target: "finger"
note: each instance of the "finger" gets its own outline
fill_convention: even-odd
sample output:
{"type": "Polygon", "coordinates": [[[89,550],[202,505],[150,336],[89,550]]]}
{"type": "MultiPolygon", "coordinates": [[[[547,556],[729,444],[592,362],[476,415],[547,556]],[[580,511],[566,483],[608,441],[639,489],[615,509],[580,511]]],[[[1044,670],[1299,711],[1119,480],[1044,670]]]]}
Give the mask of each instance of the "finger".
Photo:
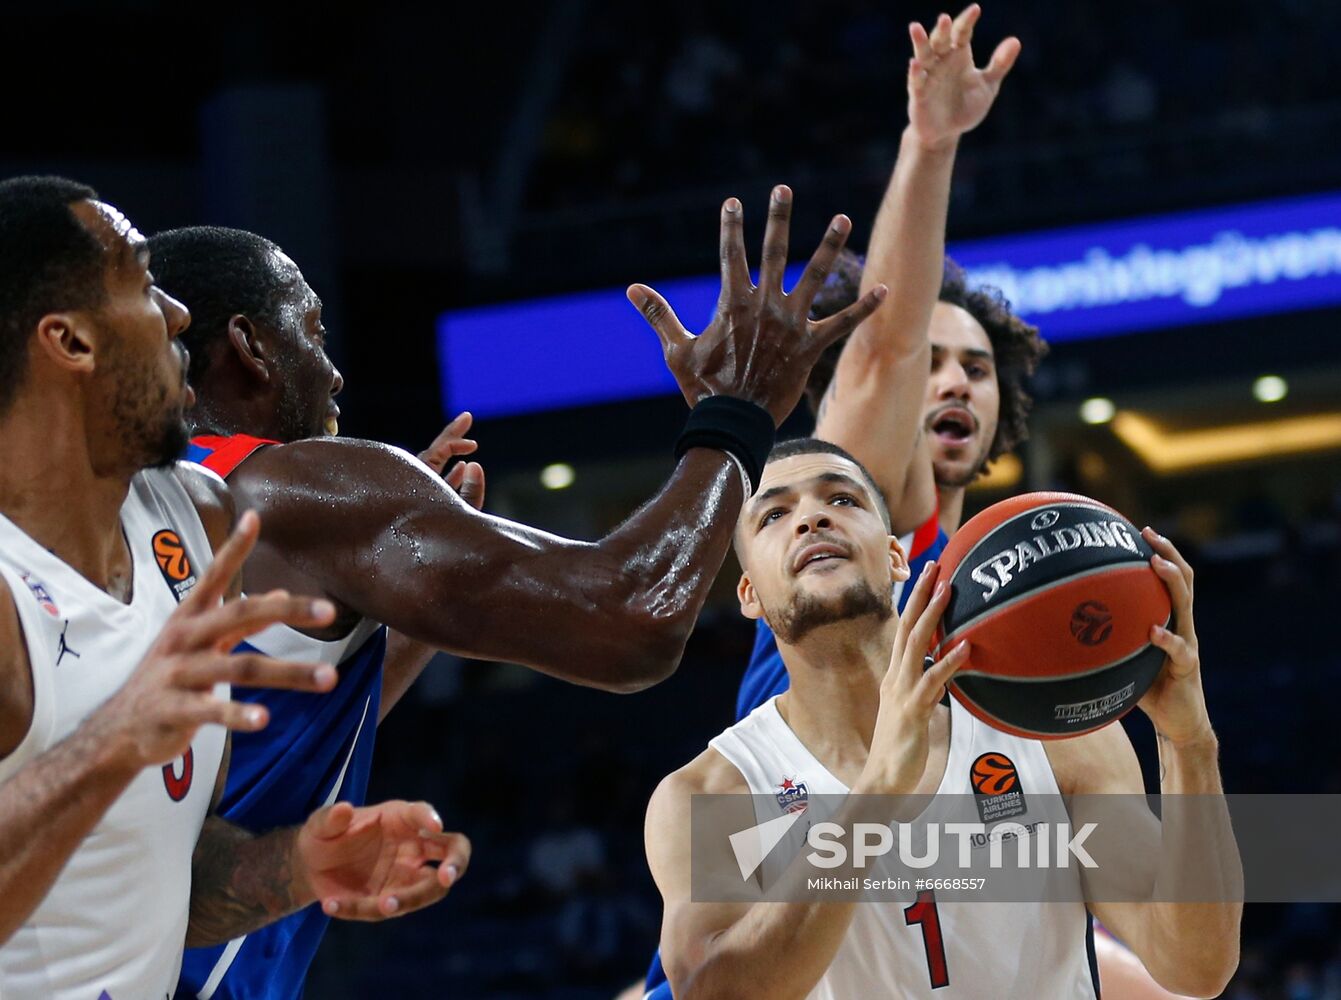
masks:
{"type": "Polygon", "coordinates": [[[909,632],[903,655],[908,671],[914,676],[921,669],[935,633],[949,600],[950,589],[946,581],[937,582],[930,598],[921,614],[914,620],[909,632]]]}
{"type": "Polygon", "coordinates": [[[374,896],[353,896],[329,897],[322,900],[322,909],[328,916],[355,921],[377,921],[389,919],[424,907],[443,898],[448,890],[438,880],[436,869],[424,865],[410,882],[374,896]]]}
{"type": "Polygon", "coordinates": [[[781,293],[783,273],[786,267],[789,247],[789,232],[792,203],[792,191],[785,185],[779,185],[773,189],[770,200],[761,258],[759,287],[768,293],[781,293]]]}
{"type": "Polygon", "coordinates": [[[626,292],[626,297],[642,314],[644,318],[652,327],[661,341],[664,353],[669,354],[670,350],[691,338],[665,299],[658,293],[646,285],[636,284],[629,287],[626,292]]]}
{"type": "Polygon", "coordinates": [[[415,831],[418,837],[427,838],[442,832],[443,827],[441,818],[432,805],[423,801],[387,803],[386,806],[395,806],[402,820],[407,827],[415,831]]]}
{"type": "MultiPolygon", "coordinates": [[[[444,478],[444,483],[459,494],[465,475],[466,463],[457,463],[444,478]]],[[[441,469],[436,470],[441,472],[441,469]]]]}
{"type": "Polygon", "coordinates": [[[1193,580],[1194,572],[1190,564],[1173,543],[1167,538],[1147,526],[1141,533],[1147,541],[1160,555],[1176,564],[1184,575],[1190,587],[1193,580]]]}
{"type": "Polygon", "coordinates": [[[440,858],[439,871],[439,881],[448,888],[464,876],[469,866],[473,848],[470,839],[461,833],[443,833],[433,839],[445,846],[440,858]]]}
{"type": "Polygon", "coordinates": [[[308,663],[275,659],[259,653],[202,653],[186,657],[186,662],[177,672],[176,683],[185,689],[207,690],[220,682],[248,688],[271,688],[319,693],[331,690],[338,681],[338,672],[330,664],[308,663]]]}
{"type": "Polygon", "coordinates": [[[812,255],[800,279],[791,294],[808,311],[813,300],[823,286],[851,230],[851,220],[846,216],[841,214],[834,217],[821,242],[812,255]]]}
{"type": "Polygon", "coordinates": [[[812,342],[812,348],[817,356],[826,348],[849,334],[878,308],[888,295],[888,288],[882,283],[873,288],[855,303],[836,314],[820,322],[811,322],[808,327],[812,342]]]}
{"type": "Polygon", "coordinates": [[[430,446],[418,455],[421,460],[440,474],[451,458],[474,453],[478,448],[478,443],[472,439],[457,437],[446,438],[440,435],[430,446]]]}
{"type": "Polygon", "coordinates": [[[1174,620],[1179,634],[1187,638],[1194,637],[1192,593],[1188,582],[1182,570],[1176,564],[1156,554],[1151,561],[1152,568],[1164,583],[1170,594],[1174,620]]]}
{"type": "Polygon", "coordinates": [[[1153,625],[1150,632],[1150,642],[1166,653],[1168,658],[1181,665],[1194,665],[1197,661],[1197,655],[1193,646],[1183,637],[1159,625],[1153,625]]]}
{"type": "Polygon", "coordinates": [[[935,56],[944,56],[949,52],[953,43],[951,39],[952,21],[948,14],[942,13],[938,17],[929,38],[929,44],[935,56]]]}
{"type": "Polygon", "coordinates": [[[399,885],[392,891],[381,894],[378,899],[378,908],[380,913],[387,917],[402,915],[421,909],[444,898],[450,888],[450,884],[444,885],[439,879],[437,866],[425,865],[418,870],[414,879],[407,884],[399,885]]]}
{"type": "Polygon", "coordinates": [[[981,7],[975,2],[967,7],[953,20],[950,31],[951,42],[957,48],[967,47],[971,42],[973,30],[981,14],[981,7]]]}
{"type": "Polygon", "coordinates": [[[961,640],[952,647],[949,653],[925,670],[917,685],[918,703],[929,713],[944,696],[945,688],[951,678],[969,663],[971,647],[968,640],[961,640]]]}
{"type": "Polygon", "coordinates": [[[212,649],[223,651],[231,650],[240,641],[274,624],[285,624],[297,628],[318,628],[331,624],[335,616],[335,606],[328,600],[292,596],[281,590],[258,596],[240,598],[205,612],[184,625],[180,631],[183,644],[189,649],[201,650],[212,649]]]}
{"type": "Polygon", "coordinates": [[[920,618],[930,601],[937,572],[937,564],[933,559],[925,564],[900,615],[900,624],[906,624],[911,630],[911,624],[920,618]]]}
{"type": "Polygon", "coordinates": [[[983,71],[983,77],[985,81],[994,86],[998,86],[1014,65],[1022,49],[1022,44],[1018,38],[1012,36],[1004,40],[997,46],[992,55],[987,66],[983,71]]]}
{"type": "Polygon", "coordinates": [[[212,710],[206,712],[202,722],[219,724],[231,731],[247,733],[257,732],[265,728],[269,721],[269,710],[263,705],[231,701],[224,702],[217,699],[210,699],[216,707],[212,710]]]}
{"type": "Polygon", "coordinates": [[[242,566],[254,547],[259,535],[260,523],[258,515],[251,509],[242,514],[228,538],[215,554],[213,560],[196,584],[182,601],[180,606],[188,615],[217,604],[226,596],[233,581],[241,571],[242,566]]]}
{"type": "Polygon", "coordinates": [[[356,809],[351,803],[341,801],[319,810],[311,815],[306,823],[304,832],[317,839],[324,840],[335,839],[347,833],[352,824],[356,814],[356,809]]]}
{"type": "Polygon", "coordinates": [[[913,22],[908,25],[915,60],[922,63],[930,62],[935,56],[931,48],[927,31],[920,23],[913,22]]]}
{"type": "Polygon", "coordinates": [[[464,501],[477,510],[483,510],[486,485],[483,467],[477,462],[463,463],[464,471],[462,481],[458,488],[458,492],[464,501]]]}
{"type": "Polygon", "coordinates": [[[911,689],[921,672],[915,673],[908,665],[911,659],[905,654],[911,641],[911,633],[914,626],[924,613],[930,601],[936,574],[934,560],[925,565],[899,617],[899,624],[889,669],[895,672],[895,685],[905,691],[911,689]]]}
{"type": "Polygon", "coordinates": [[[739,200],[733,197],[724,202],[721,211],[719,243],[719,251],[723,298],[730,298],[752,287],[749,273],[743,233],[743,209],[739,200]]]}

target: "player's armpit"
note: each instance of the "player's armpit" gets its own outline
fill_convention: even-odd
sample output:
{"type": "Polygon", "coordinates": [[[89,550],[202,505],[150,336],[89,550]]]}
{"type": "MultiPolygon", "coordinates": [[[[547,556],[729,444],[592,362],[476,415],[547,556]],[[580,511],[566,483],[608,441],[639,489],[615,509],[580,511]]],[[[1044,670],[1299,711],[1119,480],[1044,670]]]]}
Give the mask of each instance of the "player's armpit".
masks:
{"type": "Polygon", "coordinates": [[[230,479],[240,505],[254,507],[264,516],[261,544],[246,570],[248,591],[262,590],[284,581],[253,577],[258,565],[283,565],[344,606],[439,648],[466,656],[518,662],[569,681],[615,690],[638,690],[672,673],[728,546],[742,487],[735,466],[719,451],[691,448],[659,495],[598,543],[573,541],[473,510],[436,475],[404,452],[379,444],[341,439],[305,441],[267,449],[251,458],[230,479]]]}
{"type": "Polygon", "coordinates": [[[31,667],[26,646],[11,592],[4,579],[0,579],[0,761],[12,754],[19,746],[31,726],[34,707],[34,690],[31,667]]]}

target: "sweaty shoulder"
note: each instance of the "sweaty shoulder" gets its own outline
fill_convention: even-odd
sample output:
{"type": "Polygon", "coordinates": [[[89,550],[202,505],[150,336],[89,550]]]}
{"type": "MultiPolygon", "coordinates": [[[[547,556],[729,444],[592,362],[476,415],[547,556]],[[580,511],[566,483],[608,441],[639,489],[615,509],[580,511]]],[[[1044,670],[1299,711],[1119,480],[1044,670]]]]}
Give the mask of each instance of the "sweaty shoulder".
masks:
{"type": "Polygon", "coordinates": [[[231,531],[237,515],[236,505],[230,487],[218,476],[192,463],[178,462],[174,468],[174,474],[189,496],[199,516],[212,547],[216,552],[226,540],[231,531]]]}
{"type": "Polygon", "coordinates": [[[363,488],[394,490],[423,479],[441,481],[424,465],[404,450],[378,442],[348,438],[314,438],[260,449],[244,460],[229,477],[229,483],[237,493],[239,501],[258,508],[263,515],[266,509],[291,509],[315,503],[324,504],[353,500],[366,502],[377,497],[364,494],[358,497],[350,492],[363,488]]]}

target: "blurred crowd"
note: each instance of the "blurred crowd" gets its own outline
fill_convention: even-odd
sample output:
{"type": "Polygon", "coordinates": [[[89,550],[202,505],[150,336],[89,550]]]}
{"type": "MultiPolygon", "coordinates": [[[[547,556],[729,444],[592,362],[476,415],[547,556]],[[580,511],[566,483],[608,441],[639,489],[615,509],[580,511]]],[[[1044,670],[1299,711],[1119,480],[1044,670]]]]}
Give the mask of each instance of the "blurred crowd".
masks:
{"type": "MultiPolygon", "coordinates": [[[[940,7],[865,0],[733,4],[728,13],[714,3],[635,4],[593,0],[583,18],[582,41],[546,130],[541,160],[532,174],[530,207],[540,210],[579,205],[629,203],[756,177],[786,179],[802,190],[809,179],[840,184],[884,179],[904,121],[904,75],[910,51],[906,23],[913,16],[929,22],[940,7]]],[[[1329,44],[1341,22],[1341,8],[1295,0],[1275,4],[1131,3],[1110,11],[1085,5],[1037,5],[999,0],[985,4],[974,47],[983,63],[999,39],[1014,33],[1024,41],[1023,55],[990,118],[965,146],[956,175],[958,204],[968,210],[1007,197],[1047,198],[1151,180],[1171,195],[1183,186],[1228,181],[1244,186],[1266,168],[1276,177],[1291,164],[1280,144],[1325,146],[1330,137],[1299,128],[1299,117],[1325,113],[1341,92],[1330,65],[1329,44]]]]}

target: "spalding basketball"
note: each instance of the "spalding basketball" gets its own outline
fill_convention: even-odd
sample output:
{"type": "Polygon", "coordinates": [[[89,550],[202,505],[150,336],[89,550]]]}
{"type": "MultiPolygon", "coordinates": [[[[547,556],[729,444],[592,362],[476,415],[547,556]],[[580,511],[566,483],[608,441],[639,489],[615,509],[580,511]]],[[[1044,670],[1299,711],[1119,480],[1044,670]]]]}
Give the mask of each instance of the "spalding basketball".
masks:
{"type": "Polygon", "coordinates": [[[1061,738],[1097,730],[1130,710],[1154,682],[1164,662],[1164,653],[1148,641],[1152,624],[1169,625],[1172,610],[1168,590],[1149,565],[1153,551],[1129,521],[1105,504],[1077,494],[1030,493],[995,504],[970,520],[954,535],[940,559],[939,579],[949,581],[951,594],[938,637],[937,657],[965,637],[971,642],[970,659],[950,683],[951,693],[974,715],[998,729],[1033,738],[1061,738]]]}

